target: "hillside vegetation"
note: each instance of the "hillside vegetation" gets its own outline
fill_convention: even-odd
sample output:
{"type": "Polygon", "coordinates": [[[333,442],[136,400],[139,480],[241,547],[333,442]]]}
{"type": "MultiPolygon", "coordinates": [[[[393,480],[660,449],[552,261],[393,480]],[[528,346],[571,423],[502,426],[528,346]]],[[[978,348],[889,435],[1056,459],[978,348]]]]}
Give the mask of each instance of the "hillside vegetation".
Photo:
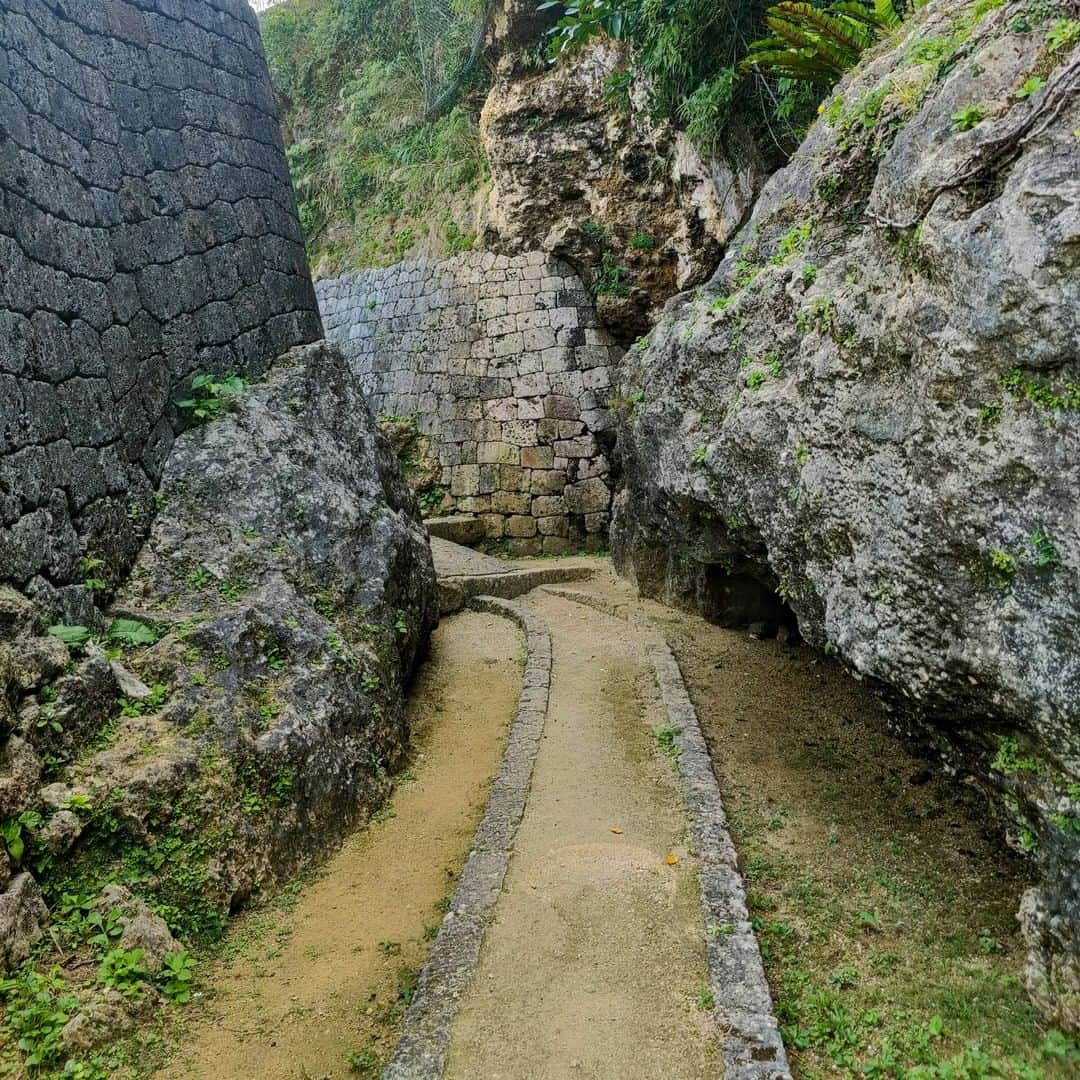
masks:
{"type": "Polygon", "coordinates": [[[466,216],[468,203],[487,175],[476,127],[484,90],[484,73],[479,65],[465,79],[454,105],[425,123],[425,113],[461,69],[484,14],[484,0],[454,0],[417,4],[410,12],[393,0],[290,0],[269,10],[262,18],[262,34],[279,104],[288,157],[312,263],[318,277],[359,265],[386,265],[425,243],[458,249],[469,244],[453,221],[466,216]]]}

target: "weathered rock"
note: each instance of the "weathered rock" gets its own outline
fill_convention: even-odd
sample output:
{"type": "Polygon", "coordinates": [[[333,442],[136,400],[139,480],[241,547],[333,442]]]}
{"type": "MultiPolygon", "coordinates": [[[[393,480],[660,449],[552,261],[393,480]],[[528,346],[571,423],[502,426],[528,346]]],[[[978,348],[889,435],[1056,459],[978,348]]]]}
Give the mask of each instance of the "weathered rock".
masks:
{"type": "Polygon", "coordinates": [[[0,751],[0,821],[15,817],[21,812],[34,806],[37,800],[38,787],[43,769],[43,762],[27,739],[13,734],[5,743],[0,751]]]}
{"type": "Polygon", "coordinates": [[[91,1000],[83,1004],[77,1013],[69,1019],[61,1031],[59,1041],[65,1051],[73,1055],[90,1051],[107,1044],[132,1030],[138,1022],[140,1015],[146,1008],[146,1001],[128,997],[113,989],[105,989],[95,993],[91,1000]]]}
{"type": "Polygon", "coordinates": [[[840,86],[788,167],[771,179],[708,289],[672,301],[644,353],[632,350],[621,376],[620,436],[625,482],[613,545],[620,566],[647,592],[716,611],[716,599],[780,593],[810,643],[832,646],[856,672],[889,690],[904,724],[916,723],[956,767],[1005,797],[997,802],[1024,833],[1045,880],[1023,907],[1033,992],[1060,1024],[1080,1025],[1080,787],[1080,521],[1075,510],[1080,481],[1080,157],[1076,51],[1049,49],[1048,21],[1026,32],[1016,4],[988,12],[968,35],[952,36],[966,15],[957,3],[938,1],[915,15],[840,86]],[[1036,73],[1046,84],[1028,97],[1015,92],[1036,73]],[[954,121],[970,105],[982,122],[954,121]]]}
{"type": "Polygon", "coordinates": [[[36,842],[50,852],[62,854],[72,847],[83,831],[83,823],[76,813],[62,808],[45,821],[36,834],[36,842]]]}
{"type": "Polygon", "coordinates": [[[16,967],[28,957],[42,934],[42,926],[48,921],[48,911],[37,883],[29,873],[24,872],[13,876],[0,896],[0,970],[7,971],[16,967]]]}
{"type": "Polygon", "coordinates": [[[155,711],[123,719],[111,744],[68,769],[65,780],[90,792],[94,805],[105,804],[138,842],[152,845],[164,832],[189,838],[210,833],[205,899],[226,911],[260,888],[270,888],[327,849],[361,814],[374,808],[388,791],[387,770],[400,760],[408,740],[402,708],[403,688],[436,620],[435,581],[427,539],[412,495],[340,353],[324,343],[287,352],[264,380],[248,387],[230,412],[177,438],[163,475],[160,512],[116,608],[126,616],[159,623],[168,631],[154,646],[129,653],[124,662],[146,683],[166,686],[168,695],[155,711]]]}
{"type": "Polygon", "coordinates": [[[37,627],[39,619],[38,613],[31,601],[18,591],[7,586],[0,585],[0,641],[8,641],[31,634],[37,627]]]}
{"type": "Polygon", "coordinates": [[[494,180],[483,222],[485,247],[512,254],[538,248],[567,259],[594,286],[599,317],[625,345],[644,331],[665,300],[677,291],[705,280],[718,264],[724,245],[743,220],[765,173],[750,139],[737,139],[725,152],[737,165],[704,160],[682,132],[651,117],[644,85],[635,84],[624,107],[612,105],[608,79],[629,69],[628,52],[622,44],[606,38],[595,40],[552,67],[537,71],[519,50],[503,56],[481,117],[481,135],[494,180]]]}
{"type": "Polygon", "coordinates": [[[119,923],[123,929],[118,944],[125,949],[138,949],[142,951],[142,965],[150,973],[159,971],[166,955],[183,951],[182,945],[174,938],[165,920],[153,912],[145,902],[135,896],[125,886],[107,885],[102,890],[97,903],[98,909],[104,913],[119,911],[119,923]]]}
{"type": "Polygon", "coordinates": [[[8,661],[6,668],[7,678],[17,691],[26,692],[44,685],[65,670],[70,660],[68,650],[58,639],[48,636],[20,637],[0,646],[7,653],[8,661]]]}

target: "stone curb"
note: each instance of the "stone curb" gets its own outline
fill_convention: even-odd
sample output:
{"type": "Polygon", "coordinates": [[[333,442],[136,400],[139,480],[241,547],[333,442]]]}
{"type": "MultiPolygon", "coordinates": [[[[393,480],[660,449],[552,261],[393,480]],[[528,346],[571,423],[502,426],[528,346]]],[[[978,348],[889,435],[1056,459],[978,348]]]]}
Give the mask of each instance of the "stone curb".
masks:
{"type": "Polygon", "coordinates": [[[716,1005],[714,1016],[724,1033],[724,1080],[792,1080],[762,964],[759,947],[749,918],[742,879],[738,871],[736,852],[727,825],[720,789],[713,771],[711,758],[676,659],[663,635],[648,623],[643,624],[632,617],[629,605],[613,603],[600,596],[578,590],[547,587],[545,591],[639,626],[644,638],[646,653],[652,663],[670,725],[678,731],[674,740],[680,751],[677,762],[684,797],[691,820],[691,835],[700,865],[700,883],[710,981],[716,1005]]]}
{"type": "Polygon", "coordinates": [[[548,706],[552,660],[551,636],[543,619],[506,600],[489,596],[474,596],[469,601],[470,609],[498,615],[514,621],[525,632],[527,652],[522,689],[507,745],[483,817],[474,836],[473,845],[437,937],[419,977],[413,1000],[405,1016],[402,1032],[392,1058],[382,1074],[382,1080],[435,1080],[442,1076],[449,1047],[450,1030],[477,963],[485,929],[499,895],[510,858],[514,836],[525,807],[548,706]]]}
{"type": "Polygon", "coordinates": [[[459,611],[474,598],[487,597],[509,600],[515,598],[540,586],[561,582],[580,581],[591,577],[595,572],[595,566],[562,567],[556,566],[515,569],[493,574],[459,575],[440,577],[438,582],[440,614],[445,615],[459,611]]]}

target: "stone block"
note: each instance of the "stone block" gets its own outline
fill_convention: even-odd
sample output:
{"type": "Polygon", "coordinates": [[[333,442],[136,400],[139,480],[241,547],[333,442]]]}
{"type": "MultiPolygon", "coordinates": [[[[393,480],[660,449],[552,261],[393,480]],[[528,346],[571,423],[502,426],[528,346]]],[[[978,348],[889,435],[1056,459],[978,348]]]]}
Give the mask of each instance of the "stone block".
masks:
{"type": "Polygon", "coordinates": [[[451,496],[473,496],[479,494],[479,468],[475,465],[457,465],[452,467],[451,474],[451,496]]]}
{"type": "Polygon", "coordinates": [[[566,515],[566,504],[562,495],[544,495],[533,498],[531,512],[534,517],[541,518],[558,515],[566,515]]]}
{"type": "Polygon", "coordinates": [[[481,442],[477,448],[477,459],[479,463],[513,465],[521,464],[521,450],[516,446],[503,442],[481,442]]]}
{"type": "Polygon", "coordinates": [[[481,464],[479,467],[479,490],[480,494],[489,494],[495,491],[499,488],[499,467],[491,464],[481,464]]]}
{"type": "Polygon", "coordinates": [[[564,537],[553,535],[548,535],[543,537],[542,548],[544,554],[553,555],[563,555],[572,553],[576,550],[576,546],[573,541],[564,537]]]}
{"type": "Polygon", "coordinates": [[[502,428],[502,437],[503,441],[512,445],[524,448],[534,446],[537,442],[537,422],[529,420],[519,420],[503,423],[502,428]]]}
{"type": "Polygon", "coordinates": [[[535,494],[561,494],[566,486],[567,482],[567,473],[563,470],[548,469],[550,470],[534,470],[531,474],[530,490],[535,494]]]}
{"type": "Polygon", "coordinates": [[[495,357],[502,357],[519,354],[523,351],[523,335],[519,332],[512,332],[496,339],[493,344],[493,353],[495,357]]]}
{"type": "Polygon", "coordinates": [[[608,510],[610,503],[611,495],[607,485],[600,478],[591,478],[568,486],[565,491],[566,506],[570,512],[588,514],[608,510]]]}
{"type": "Polygon", "coordinates": [[[518,466],[500,465],[498,469],[498,490],[513,492],[526,492],[530,490],[531,476],[529,470],[518,466]]]}
{"type": "Polygon", "coordinates": [[[487,513],[479,515],[479,519],[483,524],[485,535],[488,539],[499,539],[503,536],[506,519],[502,514],[487,513]]]}
{"type": "Polygon", "coordinates": [[[540,536],[526,539],[520,538],[510,539],[507,545],[508,549],[512,555],[519,557],[525,557],[539,555],[542,550],[542,542],[540,536]]]}
{"type": "Polygon", "coordinates": [[[509,514],[518,515],[528,514],[530,509],[530,497],[527,493],[496,491],[491,497],[491,507],[492,511],[509,514]]]}
{"type": "Polygon", "coordinates": [[[553,448],[555,456],[571,459],[578,458],[589,458],[596,454],[597,450],[595,440],[591,434],[581,436],[571,439],[561,439],[556,441],[553,448]]]}
{"type": "Polygon", "coordinates": [[[553,458],[553,451],[550,447],[538,446],[521,447],[520,456],[520,463],[522,467],[537,470],[546,470],[552,468],[553,458]]]}
{"type": "Polygon", "coordinates": [[[491,508],[491,498],[487,495],[480,496],[469,496],[458,499],[455,508],[464,513],[473,513],[482,514],[488,512],[491,508]]]}
{"type": "Polygon", "coordinates": [[[568,519],[564,516],[556,516],[552,517],[545,517],[537,519],[539,533],[544,536],[554,536],[565,537],[569,536],[570,530],[570,525],[568,519]]]}
{"type": "Polygon", "coordinates": [[[568,420],[575,420],[580,418],[580,409],[577,402],[574,398],[561,394],[549,394],[544,401],[545,416],[549,418],[568,420]]]}
{"type": "Polygon", "coordinates": [[[513,515],[506,520],[504,532],[506,536],[521,538],[534,537],[537,533],[537,523],[534,517],[523,515],[513,515]]]}
{"type": "Polygon", "coordinates": [[[517,418],[522,419],[541,419],[544,415],[544,408],[542,399],[525,397],[516,399],[517,403],[517,418]]]}
{"type": "Polygon", "coordinates": [[[598,512],[585,515],[585,524],[586,532],[590,534],[601,533],[605,532],[608,526],[609,518],[609,514],[605,512],[598,512]]]}

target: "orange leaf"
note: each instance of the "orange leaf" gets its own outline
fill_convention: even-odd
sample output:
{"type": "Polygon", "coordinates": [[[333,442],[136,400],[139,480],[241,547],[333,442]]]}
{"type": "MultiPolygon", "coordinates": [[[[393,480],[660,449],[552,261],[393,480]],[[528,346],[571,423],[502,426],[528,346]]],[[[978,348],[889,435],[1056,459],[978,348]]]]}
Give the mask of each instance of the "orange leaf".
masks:
{"type": "Polygon", "coordinates": [[[665,859],[666,864],[674,866],[679,862],[679,857],[674,854],[668,854],[665,859]]]}
{"type": "Polygon", "coordinates": [[[618,827],[614,827],[610,830],[613,834],[620,835],[623,833],[623,829],[618,827]]]}

